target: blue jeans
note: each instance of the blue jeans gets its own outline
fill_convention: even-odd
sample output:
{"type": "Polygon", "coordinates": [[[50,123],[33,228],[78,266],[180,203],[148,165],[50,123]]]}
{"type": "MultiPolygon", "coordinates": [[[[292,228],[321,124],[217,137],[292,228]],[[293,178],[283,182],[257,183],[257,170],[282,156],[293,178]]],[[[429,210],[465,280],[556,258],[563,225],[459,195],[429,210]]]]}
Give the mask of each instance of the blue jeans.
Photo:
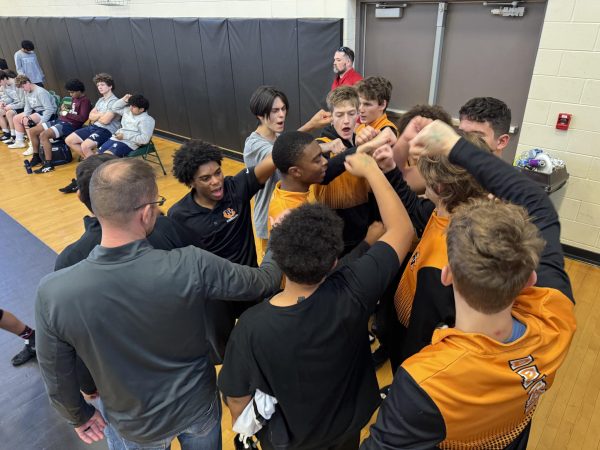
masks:
{"type": "MultiPolygon", "coordinates": [[[[107,425],[104,432],[108,444],[109,450],[170,450],[172,440],[177,437],[181,445],[182,450],[221,450],[222,446],[221,429],[221,403],[217,394],[208,412],[187,428],[179,433],[157,441],[148,443],[137,443],[126,439],[119,435],[118,431],[107,420],[107,425]]],[[[106,420],[106,415],[102,404],[98,402],[99,409],[106,420]]]]}

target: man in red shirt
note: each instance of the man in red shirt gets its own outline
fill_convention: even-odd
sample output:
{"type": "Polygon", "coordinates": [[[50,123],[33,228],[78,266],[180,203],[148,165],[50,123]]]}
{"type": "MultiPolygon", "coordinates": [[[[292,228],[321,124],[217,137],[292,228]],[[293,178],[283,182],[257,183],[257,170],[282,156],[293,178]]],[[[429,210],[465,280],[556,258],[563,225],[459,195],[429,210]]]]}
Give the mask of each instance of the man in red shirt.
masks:
{"type": "Polygon", "coordinates": [[[354,57],[354,51],[348,47],[342,46],[335,53],[333,63],[333,70],[336,75],[331,87],[331,91],[342,85],[346,85],[351,86],[355,84],[363,78],[362,75],[355,71],[353,67],[354,57]]]}

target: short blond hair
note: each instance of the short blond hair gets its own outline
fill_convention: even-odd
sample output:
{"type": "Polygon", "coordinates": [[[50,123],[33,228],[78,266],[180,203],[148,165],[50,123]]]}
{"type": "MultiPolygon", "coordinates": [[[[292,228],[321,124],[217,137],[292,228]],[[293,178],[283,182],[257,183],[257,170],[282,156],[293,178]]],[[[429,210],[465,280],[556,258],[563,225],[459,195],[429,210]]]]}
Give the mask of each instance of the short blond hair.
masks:
{"type": "MultiPolygon", "coordinates": [[[[421,156],[418,161],[417,166],[427,185],[436,193],[446,210],[450,213],[459,205],[467,201],[472,198],[477,198],[486,195],[486,191],[481,186],[464,168],[450,163],[448,157],[439,155],[433,155],[431,156],[421,156]]],[[[482,137],[474,133],[468,133],[462,132],[463,137],[484,151],[492,152],[490,148],[485,142],[482,137]]]]}
{"type": "Polygon", "coordinates": [[[497,200],[477,199],[459,206],[452,216],[447,231],[447,241],[448,259],[452,274],[454,286],[470,307],[485,314],[493,314],[509,307],[526,284],[531,274],[538,265],[545,242],[541,237],[538,229],[531,221],[525,209],[519,206],[497,200]]]}
{"type": "Polygon", "coordinates": [[[328,108],[330,112],[333,112],[333,109],[343,103],[349,103],[357,109],[358,109],[359,105],[359,99],[358,94],[355,88],[351,86],[342,85],[332,91],[327,95],[326,99],[326,103],[328,108]]]}

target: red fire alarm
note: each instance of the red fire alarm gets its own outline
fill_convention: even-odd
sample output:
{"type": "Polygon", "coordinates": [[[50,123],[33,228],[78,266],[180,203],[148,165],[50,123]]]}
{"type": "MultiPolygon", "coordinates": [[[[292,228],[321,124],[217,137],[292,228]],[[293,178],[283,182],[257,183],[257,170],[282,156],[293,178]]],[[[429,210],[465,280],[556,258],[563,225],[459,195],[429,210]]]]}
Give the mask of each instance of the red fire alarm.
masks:
{"type": "Polygon", "coordinates": [[[558,117],[556,124],[556,129],[563,130],[568,130],[569,128],[572,117],[572,114],[564,113],[560,113],[559,112],[558,117]]]}

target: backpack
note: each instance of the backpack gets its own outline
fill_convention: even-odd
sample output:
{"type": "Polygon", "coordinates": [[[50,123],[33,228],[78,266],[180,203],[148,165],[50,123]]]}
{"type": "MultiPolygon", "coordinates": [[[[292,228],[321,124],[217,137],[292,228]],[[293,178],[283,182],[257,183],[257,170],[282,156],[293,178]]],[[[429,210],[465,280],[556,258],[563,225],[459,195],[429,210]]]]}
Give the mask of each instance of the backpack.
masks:
{"type": "MultiPolygon", "coordinates": [[[[54,166],[66,164],[72,162],[72,154],[70,148],[65,144],[64,140],[60,139],[52,143],[52,162],[54,166]]],[[[42,161],[45,162],[45,157],[43,148],[40,144],[39,154],[42,161]]]]}

